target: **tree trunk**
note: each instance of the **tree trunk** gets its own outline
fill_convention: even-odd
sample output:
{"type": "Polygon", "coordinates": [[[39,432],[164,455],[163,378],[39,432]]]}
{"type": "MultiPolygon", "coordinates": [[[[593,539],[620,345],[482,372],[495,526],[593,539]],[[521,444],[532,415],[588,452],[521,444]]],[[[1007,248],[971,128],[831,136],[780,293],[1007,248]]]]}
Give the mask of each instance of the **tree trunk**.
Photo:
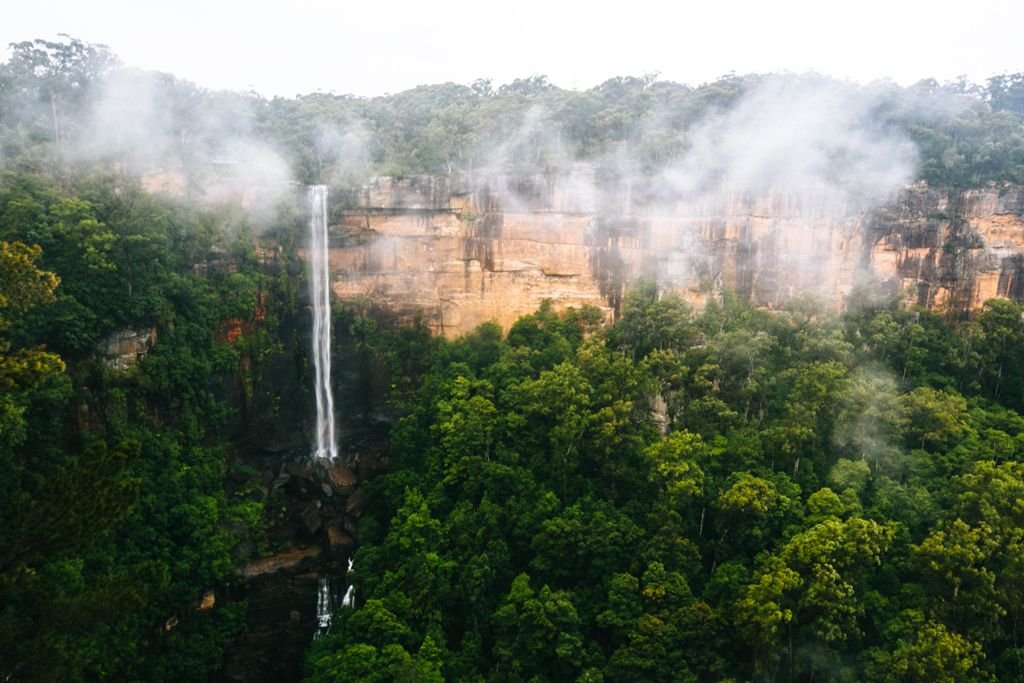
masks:
{"type": "Polygon", "coordinates": [[[56,100],[54,95],[51,91],[50,98],[52,121],[54,132],[54,142],[59,152],[62,143],[59,125],[59,121],[57,111],[56,100]]]}

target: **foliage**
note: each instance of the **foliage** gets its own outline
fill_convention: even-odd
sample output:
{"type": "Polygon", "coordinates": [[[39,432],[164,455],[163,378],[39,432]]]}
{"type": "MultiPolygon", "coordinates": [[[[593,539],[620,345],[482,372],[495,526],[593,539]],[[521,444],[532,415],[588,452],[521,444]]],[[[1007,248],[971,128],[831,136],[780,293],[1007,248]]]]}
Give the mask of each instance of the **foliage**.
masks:
{"type": "Polygon", "coordinates": [[[313,681],[345,652],[377,662],[389,646],[411,663],[430,642],[442,677],[460,680],[1005,680],[1020,676],[1013,626],[1022,610],[1024,521],[1016,505],[1024,494],[1020,462],[1024,426],[1004,368],[1020,373],[1014,354],[1022,308],[1009,302],[990,301],[975,322],[956,323],[922,312],[876,306],[837,317],[804,305],[771,314],[751,309],[729,296],[698,314],[644,282],[625,301],[622,320],[609,328],[580,327],[577,311],[556,315],[548,305],[515,323],[504,340],[491,325],[453,342],[437,341],[416,396],[402,398],[410,412],[392,432],[393,471],[373,481],[357,559],[366,602],[346,617],[344,629],[315,646],[306,664],[313,681]],[[670,409],[666,434],[652,428],[652,404],[659,394],[670,409]],[[362,621],[387,605],[389,627],[380,631],[362,621]],[[1003,376],[984,372],[1002,359],[1003,376]]]}
{"type": "Polygon", "coordinates": [[[244,257],[233,264],[234,273],[195,274],[191,265],[212,252],[195,250],[195,237],[208,232],[207,221],[222,221],[205,248],[224,253],[237,231],[225,220],[148,194],[125,178],[98,172],[83,175],[69,188],[42,174],[9,172],[0,177],[0,483],[0,606],[0,674],[13,680],[195,680],[218,668],[225,644],[243,625],[244,604],[219,603],[209,612],[194,607],[206,590],[223,590],[233,582],[233,548],[252,532],[238,527],[238,519],[257,525],[260,517],[242,509],[252,502],[228,498],[224,487],[230,451],[224,433],[231,410],[215,392],[217,377],[231,376],[242,363],[241,353],[258,358],[270,341],[254,321],[252,339],[231,347],[213,334],[225,318],[254,320],[258,298],[263,300],[262,321],[272,320],[275,298],[258,292],[275,287],[244,257]],[[153,330],[157,346],[128,370],[111,369],[104,362],[103,338],[121,328],[153,330]]]}
{"type": "MultiPolygon", "coordinates": [[[[202,161],[223,151],[225,141],[250,136],[283,153],[302,182],[326,181],[351,190],[369,176],[450,173],[499,168],[534,173],[582,159],[611,174],[622,173],[626,159],[631,170],[652,175],[664,171],[685,153],[701,123],[733,106],[746,93],[773,78],[798,82],[807,76],[729,75],[695,87],[656,79],[656,75],[615,77],[585,91],[565,90],[536,75],[496,87],[488,81],[426,85],[399,93],[367,98],[321,93],[267,100],[254,93],[211,92],[164,74],[150,74],[122,68],[107,48],[65,36],[56,41],[35,40],[12,44],[10,59],[0,66],[0,150],[18,166],[38,169],[95,149],[93,109],[102,102],[108,83],[152,97],[163,118],[157,135],[141,141],[157,147],[151,154],[117,138],[101,151],[128,165],[160,164],[184,169],[194,181],[209,177],[202,161]]],[[[920,158],[919,177],[935,185],[962,187],[1024,182],[1024,74],[995,75],[984,85],[926,80],[905,88],[882,83],[860,89],[870,103],[871,128],[901,132],[916,144],[920,158]]],[[[818,78],[817,83],[837,88],[843,84],[818,78]]]]}

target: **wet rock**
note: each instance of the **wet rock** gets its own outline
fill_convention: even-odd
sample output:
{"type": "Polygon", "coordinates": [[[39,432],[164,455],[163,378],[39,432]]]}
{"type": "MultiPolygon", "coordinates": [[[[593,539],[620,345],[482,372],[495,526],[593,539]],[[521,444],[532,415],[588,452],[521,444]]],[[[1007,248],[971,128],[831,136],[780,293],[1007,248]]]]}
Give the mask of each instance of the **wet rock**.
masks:
{"type": "Polygon", "coordinates": [[[272,548],[286,547],[290,546],[301,533],[300,524],[294,521],[289,519],[273,525],[267,531],[267,538],[272,548]]]}
{"type": "Polygon", "coordinates": [[[361,490],[358,490],[350,496],[346,502],[346,506],[345,510],[346,514],[355,517],[360,517],[365,506],[365,497],[361,490]]]}
{"type": "Polygon", "coordinates": [[[346,532],[354,539],[358,538],[358,528],[355,520],[351,518],[347,517],[343,519],[343,526],[346,532]]]}
{"type": "Polygon", "coordinates": [[[312,469],[308,463],[303,463],[289,462],[284,465],[283,470],[292,477],[302,479],[309,481],[313,481],[314,477],[312,469]]]}
{"type": "Polygon", "coordinates": [[[341,559],[348,556],[354,543],[353,539],[343,528],[343,524],[338,520],[334,520],[326,526],[329,549],[332,555],[337,559],[341,559]]]}
{"type": "Polygon", "coordinates": [[[378,456],[369,456],[360,460],[359,465],[359,478],[364,481],[373,477],[378,472],[387,470],[387,467],[378,456]]]}
{"type": "Polygon", "coordinates": [[[312,546],[307,548],[300,548],[276,554],[269,557],[250,561],[239,570],[242,575],[250,578],[286,570],[294,570],[307,565],[315,564],[321,553],[321,548],[317,546],[312,546]]]}
{"type": "Polygon", "coordinates": [[[316,502],[310,501],[304,501],[293,505],[293,513],[297,516],[306,532],[311,535],[320,530],[322,523],[316,502]]]}
{"type": "Polygon", "coordinates": [[[276,490],[283,487],[288,484],[291,478],[287,473],[283,473],[272,480],[270,485],[269,492],[272,493],[276,490]]]}
{"type": "MultiPolygon", "coordinates": [[[[311,479],[300,478],[291,475],[287,484],[287,491],[294,498],[302,500],[309,500],[317,496],[319,492],[319,487],[315,485],[311,479]]],[[[286,477],[286,474],[281,475],[286,477]]]]}
{"type": "Polygon", "coordinates": [[[279,571],[250,578],[246,583],[244,598],[248,605],[245,631],[227,648],[220,673],[210,680],[234,681],[249,683],[273,683],[302,680],[302,657],[316,630],[317,571],[297,573],[279,571]]]}
{"type": "Polygon", "coordinates": [[[338,465],[327,468],[326,472],[331,485],[337,492],[343,495],[349,495],[354,492],[358,482],[358,478],[349,468],[344,465],[338,465]]]}

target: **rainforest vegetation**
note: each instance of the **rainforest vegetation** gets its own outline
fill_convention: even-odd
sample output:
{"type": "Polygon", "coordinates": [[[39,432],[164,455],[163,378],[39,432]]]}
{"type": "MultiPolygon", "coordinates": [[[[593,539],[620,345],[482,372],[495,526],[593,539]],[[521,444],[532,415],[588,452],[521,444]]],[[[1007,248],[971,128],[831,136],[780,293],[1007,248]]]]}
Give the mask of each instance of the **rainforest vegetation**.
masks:
{"type": "MultiPolygon", "coordinates": [[[[309,644],[304,670],[307,681],[998,681],[1024,679],[1024,409],[1024,309],[1017,301],[991,300],[967,320],[918,309],[866,282],[852,293],[841,315],[828,303],[801,296],[779,311],[757,310],[726,291],[697,312],[652,279],[636,283],[613,324],[594,309],[559,311],[549,302],[505,331],[491,323],[456,341],[432,337],[423,326],[391,330],[354,307],[335,306],[336,343],[385,369],[392,415],[388,470],[368,482],[355,555],[356,609],[339,609],[329,633],[309,644]]],[[[104,48],[70,40],[18,44],[0,71],[0,677],[13,681],[180,681],[216,679],[226,647],[246,629],[245,599],[203,601],[208,590],[224,596],[245,582],[237,567],[267,551],[267,529],[281,509],[243,457],[259,435],[289,414],[270,369],[303,386],[311,370],[295,322],[304,318],[306,284],[297,253],[306,227],[293,200],[257,220],[235,206],[145,191],[128,169],[153,170],[170,157],[202,180],[218,140],[204,139],[210,112],[232,112],[217,130],[255,136],[277,147],[301,181],[468,170],[487,162],[485,151],[539,106],[573,157],[597,159],[625,145],[640,164],[654,169],[685,148],[687,127],[703,112],[727,105],[761,76],[728,77],[698,87],[621,77],[584,92],[561,90],[539,77],[506,84],[438,85],[372,99],[319,94],[288,99],[206,91],[168,76],[156,77],[175,133],[160,157],[85,154],[92,103],[119,66],[104,48]],[[144,330],[157,341],[129,368],[110,366],[102,349],[120,330],[144,330]],[[345,161],[346,136],[357,136],[365,156],[345,161]],[[328,130],[344,131],[337,146],[320,144],[328,130]]],[[[882,84],[878,120],[906,131],[921,152],[919,178],[944,189],[1024,182],[1024,75],[994,77],[986,84],[882,84]],[[907,103],[923,96],[962,103],[950,116],[923,117],[907,103]]]]}
{"type": "Polygon", "coordinates": [[[993,299],[973,322],[953,326],[940,317],[874,299],[866,290],[841,318],[805,299],[775,314],[754,310],[727,296],[698,314],[648,281],[633,290],[616,325],[603,329],[591,310],[557,315],[547,307],[519,320],[506,335],[490,324],[455,342],[433,341],[430,366],[392,437],[392,471],[372,482],[372,516],[363,519],[356,582],[365,598],[357,611],[343,611],[331,633],[314,644],[307,658],[309,680],[843,680],[912,681],[1014,680],[1022,675],[1017,629],[1022,608],[1018,560],[1024,535],[1019,502],[1024,492],[1024,425],[1019,356],[1024,338],[1020,305],[993,299]]]}
{"type": "Polygon", "coordinates": [[[924,80],[906,88],[887,81],[859,87],[818,75],[728,75],[699,87],[658,80],[657,75],[612,78],[588,91],[564,90],[538,75],[497,86],[489,81],[427,85],[400,93],[370,98],[320,92],[288,98],[205,90],[169,75],[124,68],[107,48],[68,38],[61,42],[31,41],[14,45],[10,59],[0,67],[0,155],[10,167],[54,169],[57,160],[99,160],[140,171],[184,170],[200,182],[212,159],[231,152],[230,142],[247,135],[269,144],[286,159],[291,176],[301,182],[358,183],[370,176],[471,171],[498,163],[514,171],[539,172],[570,159],[582,159],[621,169],[624,163],[648,174],[667,167],[687,151],[692,130],[706,117],[726,110],[758,85],[773,80],[783,85],[806,84],[853,89],[868,103],[862,114],[871,129],[899,131],[913,141],[919,156],[918,177],[938,187],[975,187],[991,182],[1024,182],[1024,73],[996,75],[983,84],[924,80]]]}

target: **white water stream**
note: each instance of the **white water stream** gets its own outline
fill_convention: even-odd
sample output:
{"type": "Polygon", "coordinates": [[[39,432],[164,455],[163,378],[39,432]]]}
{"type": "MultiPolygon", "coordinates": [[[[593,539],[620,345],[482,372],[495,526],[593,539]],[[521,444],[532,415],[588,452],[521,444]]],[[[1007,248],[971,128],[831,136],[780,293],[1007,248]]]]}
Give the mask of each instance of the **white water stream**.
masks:
{"type": "Polygon", "coordinates": [[[329,630],[333,614],[333,603],[330,586],[330,578],[322,575],[318,580],[317,623],[317,631],[314,635],[314,638],[318,638],[329,630]]]}
{"type": "MultiPolygon", "coordinates": [[[[350,582],[342,601],[342,607],[355,608],[355,586],[350,582]]],[[[354,560],[350,558],[348,561],[348,566],[347,573],[350,574],[353,570],[354,564],[354,560]]]]}
{"type": "Polygon", "coordinates": [[[332,389],[331,384],[331,342],[330,276],[328,264],[327,207],[327,187],[323,185],[310,186],[309,192],[311,212],[310,233],[311,292],[313,304],[313,340],[316,406],[316,441],[314,457],[334,462],[337,457],[332,389]]]}

